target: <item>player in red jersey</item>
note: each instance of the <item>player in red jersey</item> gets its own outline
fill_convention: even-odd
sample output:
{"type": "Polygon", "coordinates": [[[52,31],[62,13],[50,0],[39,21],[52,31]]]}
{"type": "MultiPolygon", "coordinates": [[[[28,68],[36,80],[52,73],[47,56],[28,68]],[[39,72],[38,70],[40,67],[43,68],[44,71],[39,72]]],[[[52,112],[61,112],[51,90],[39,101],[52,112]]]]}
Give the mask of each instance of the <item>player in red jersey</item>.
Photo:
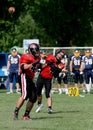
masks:
{"type": "Polygon", "coordinates": [[[57,77],[58,74],[60,74],[58,73],[62,71],[62,68],[60,69],[57,64],[59,64],[61,60],[62,56],[61,53],[63,52],[59,51],[57,55],[56,56],[56,57],[50,54],[48,54],[45,58],[45,62],[42,63],[42,66],[41,71],[38,77],[36,85],[37,85],[37,97],[38,105],[36,111],[36,112],[40,112],[41,109],[43,105],[42,102],[42,89],[44,85],[45,87],[45,92],[47,100],[48,112],[49,114],[52,113],[52,98],[51,93],[52,83],[52,79],[53,77],[57,77]]]}
{"type": "Polygon", "coordinates": [[[19,119],[18,118],[18,113],[25,100],[29,99],[28,100],[26,107],[25,114],[24,112],[23,118],[24,120],[28,120],[31,119],[29,115],[31,110],[32,110],[33,106],[36,101],[37,97],[36,90],[35,82],[34,84],[33,80],[35,73],[35,71],[40,60],[39,53],[39,46],[37,44],[33,43],[31,44],[30,44],[28,48],[29,52],[30,53],[24,54],[22,55],[20,59],[20,66],[21,80],[21,84],[22,92],[21,96],[18,100],[14,111],[13,118],[15,120],[19,119]]]}
{"type": "Polygon", "coordinates": [[[66,72],[63,73],[63,72],[60,73],[56,79],[57,79],[57,88],[59,92],[59,94],[62,94],[62,91],[66,93],[64,94],[68,94],[68,86],[69,88],[68,83],[68,79],[67,70],[68,60],[68,55],[64,52],[66,51],[62,50],[63,55],[61,61],[62,62],[59,64],[59,68],[61,63],[61,65],[66,71],[66,72]],[[61,86],[62,80],[64,84],[64,88],[61,87],[61,86]]]}

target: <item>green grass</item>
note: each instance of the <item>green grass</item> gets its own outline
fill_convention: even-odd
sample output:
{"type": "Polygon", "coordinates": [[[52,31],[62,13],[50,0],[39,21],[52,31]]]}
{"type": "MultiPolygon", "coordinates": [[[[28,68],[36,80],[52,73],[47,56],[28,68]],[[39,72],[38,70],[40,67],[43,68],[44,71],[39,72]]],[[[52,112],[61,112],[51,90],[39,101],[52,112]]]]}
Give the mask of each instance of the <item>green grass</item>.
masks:
{"type": "Polygon", "coordinates": [[[12,116],[16,103],[17,100],[20,95],[19,95],[15,93],[11,95],[7,95],[5,90],[0,90],[0,130],[93,130],[93,93],[92,93],[89,95],[86,94],[85,97],[71,97],[67,95],[63,94],[60,95],[56,93],[52,95],[53,99],[53,112],[52,114],[48,114],[47,111],[47,101],[45,97],[45,95],[43,95],[43,101],[44,107],[43,107],[41,112],[39,113],[35,113],[36,105],[35,103],[33,110],[30,114],[33,120],[31,121],[25,121],[21,119],[25,109],[26,103],[23,105],[19,112],[19,120],[14,120],[13,121],[12,116]]]}

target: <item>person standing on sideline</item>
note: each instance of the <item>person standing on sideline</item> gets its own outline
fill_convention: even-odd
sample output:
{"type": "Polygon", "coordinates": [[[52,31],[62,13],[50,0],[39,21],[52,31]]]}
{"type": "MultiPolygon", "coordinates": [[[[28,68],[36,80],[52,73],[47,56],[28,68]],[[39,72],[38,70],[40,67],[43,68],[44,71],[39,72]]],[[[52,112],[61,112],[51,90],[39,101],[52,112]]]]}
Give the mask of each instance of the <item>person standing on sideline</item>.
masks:
{"type": "Polygon", "coordinates": [[[82,88],[83,93],[85,93],[85,87],[84,82],[84,78],[80,71],[82,59],[82,57],[80,53],[80,50],[76,49],[75,49],[72,56],[70,58],[70,73],[73,77],[74,79],[75,87],[78,88],[79,86],[78,87],[80,81],[80,84],[82,88]]]}
{"type": "Polygon", "coordinates": [[[8,57],[7,70],[9,74],[9,79],[10,91],[6,93],[8,94],[12,94],[13,92],[13,87],[14,77],[15,79],[16,87],[16,91],[19,95],[20,91],[19,80],[19,64],[20,56],[17,52],[17,49],[16,48],[12,48],[11,51],[11,53],[8,57]]]}
{"type": "Polygon", "coordinates": [[[83,75],[84,72],[85,87],[86,85],[87,94],[90,94],[91,89],[91,85],[90,81],[91,81],[93,85],[93,57],[91,49],[87,48],[88,49],[85,49],[84,53],[85,53],[83,57],[82,56],[82,61],[80,70],[83,75]]]}
{"type": "Polygon", "coordinates": [[[35,83],[33,81],[33,77],[34,79],[35,72],[37,68],[37,66],[40,60],[39,51],[39,45],[35,43],[31,43],[33,44],[30,44],[28,48],[29,52],[30,53],[26,53],[21,56],[20,61],[20,67],[21,71],[20,69],[21,77],[21,88],[22,88],[21,92],[22,92],[21,96],[17,101],[15,109],[13,115],[13,119],[16,120],[18,119],[18,114],[20,109],[24,103],[25,100],[29,100],[28,101],[26,105],[26,109],[24,114],[22,118],[24,119],[22,120],[27,120],[31,119],[29,115],[31,110],[32,110],[33,107],[35,102],[36,102],[37,98],[36,89],[35,83]]]}

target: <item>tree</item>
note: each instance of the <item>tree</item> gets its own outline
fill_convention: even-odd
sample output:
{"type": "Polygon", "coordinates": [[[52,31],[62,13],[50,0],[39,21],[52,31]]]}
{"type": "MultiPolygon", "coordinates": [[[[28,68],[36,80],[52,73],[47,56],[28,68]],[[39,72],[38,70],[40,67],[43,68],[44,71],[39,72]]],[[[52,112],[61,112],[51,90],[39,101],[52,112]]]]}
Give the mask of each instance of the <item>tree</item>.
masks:
{"type": "Polygon", "coordinates": [[[84,0],[39,0],[15,0],[17,1],[11,0],[0,0],[0,47],[0,51],[9,51],[11,47],[17,45],[21,47],[23,43],[23,39],[27,39],[36,38],[40,39],[41,46],[88,46],[86,45],[91,46],[93,41],[93,13],[93,0],[88,0],[90,1],[84,0]],[[15,7],[15,12],[13,13],[9,13],[7,9],[11,6],[15,7]]]}
{"type": "MultiPolygon", "coordinates": [[[[71,1],[65,0],[59,0],[55,1],[53,0],[49,1],[47,0],[45,1],[41,0],[41,3],[36,1],[34,1],[34,8],[32,15],[36,21],[40,23],[46,30],[47,35],[50,35],[53,42],[54,44],[56,40],[58,44],[56,45],[61,46],[70,46],[70,42],[72,41],[73,45],[82,46],[80,45],[85,45],[91,41],[93,37],[91,37],[92,32],[90,22],[91,22],[91,18],[90,14],[92,13],[93,15],[92,10],[93,8],[92,3],[90,6],[90,1],[82,0],[69,0],[71,1]],[[38,20],[37,18],[38,16],[38,20]]],[[[92,2],[92,0],[91,0],[91,4],[92,2]]]]}

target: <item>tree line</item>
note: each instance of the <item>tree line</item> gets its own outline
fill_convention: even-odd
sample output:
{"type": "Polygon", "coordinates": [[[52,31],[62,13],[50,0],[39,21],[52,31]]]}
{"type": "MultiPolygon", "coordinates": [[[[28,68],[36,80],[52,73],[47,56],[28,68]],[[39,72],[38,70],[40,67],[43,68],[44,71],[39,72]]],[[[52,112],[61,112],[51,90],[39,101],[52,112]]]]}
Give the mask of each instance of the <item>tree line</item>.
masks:
{"type": "Polygon", "coordinates": [[[0,51],[3,51],[8,52],[11,47],[16,45],[20,47],[24,46],[23,45],[23,39],[38,39],[40,40],[40,44],[41,46],[50,47],[54,46],[57,47],[80,46],[92,46],[93,40],[93,0],[42,0],[0,0],[0,51]],[[9,11],[9,7],[14,7],[15,11],[13,12],[9,11]]]}

